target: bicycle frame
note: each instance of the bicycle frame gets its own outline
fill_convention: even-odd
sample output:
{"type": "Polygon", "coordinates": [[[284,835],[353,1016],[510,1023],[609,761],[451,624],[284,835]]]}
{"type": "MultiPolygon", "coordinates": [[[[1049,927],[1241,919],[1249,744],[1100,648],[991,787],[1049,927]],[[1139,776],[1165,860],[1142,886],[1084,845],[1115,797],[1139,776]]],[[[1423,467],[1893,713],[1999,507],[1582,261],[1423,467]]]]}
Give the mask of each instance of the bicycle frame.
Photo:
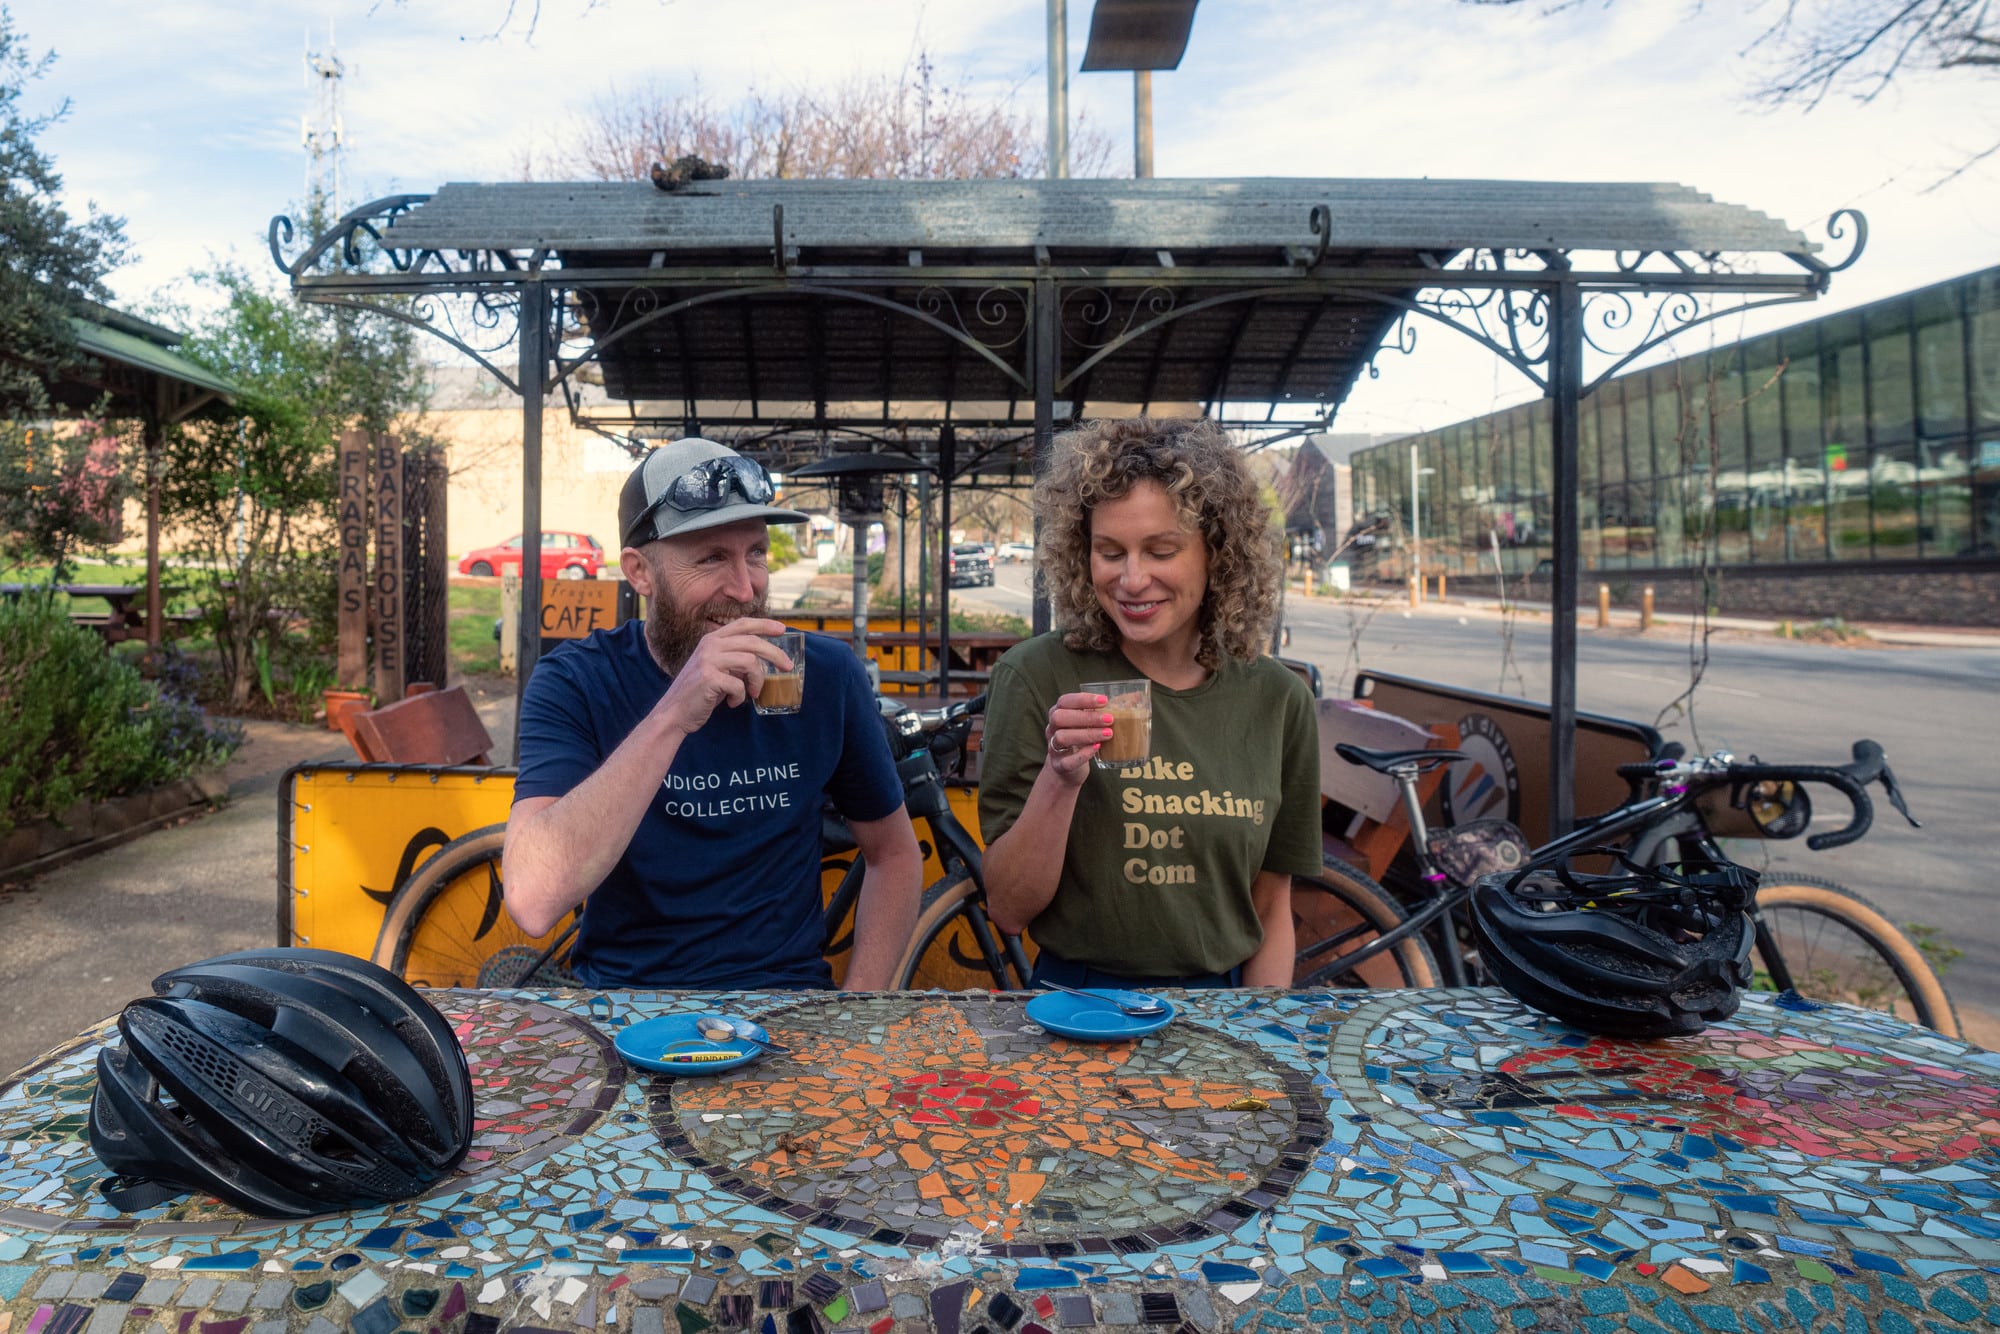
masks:
{"type": "MultiPolygon", "coordinates": [[[[1018,938],[995,931],[983,906],[985,889],[980,844],[953,812],[936,759],[926,743],[897,761],[897,771],[905,792],[906,809],[913,820],[923,820],[949,880],[961,874],[970,877],[980,893],[966,908],[967,925],[989,973],[995,980],[1005,980],[1009,966],[1024,986],[1032,970],[1018,938]]],[[[828,904],[824,917],[830,953],[851,939],[851,932],[839,934],[853,913],[865,874],[865,860],[857,853],[828,904]]]]}
{"type": "MultiPolygon", "coordinates": [[[[1621,806],[1532,851],[1529,858],[1536,863],[1564,860],[1636,831],[1659,825],[1656,835],[1634,844],[1634,859],[1646,864],[1666,839],[1696,832],[1695,851],[1717,860],[1727,860],[1691,808],[1697,790],[1691,787],[1682,791],[1650,797],[1621,806]]],[[[1442,932],[1447,983],[1455,986],[1467,984],[1464,960],[1448,917],[1470,897],[1471,886],[1446,885],[1427,851],[1427,828],[1415,796],[1415,766],[1398,766],[1390,773],[1400,784],[1411,819],[1412,838],[1427,883],[1434,887],[1434,897],[1402,922],[1343,960],[1337,978],[1351,975],[1356,968],[1444,918],[1449,928],[1442,932]]],[[[1775,984],[1782,990],[1792,985],[1789,973],[1771,948],[1765,954],[1775,984]]],[[[1773,944],[1760,918],[1753,916],[1760,950],[1773,944]]],[[[1341,942],[1335,940],[1315,944],[1300,951],[1303,956],[1318,952],[1341,942]]]]}

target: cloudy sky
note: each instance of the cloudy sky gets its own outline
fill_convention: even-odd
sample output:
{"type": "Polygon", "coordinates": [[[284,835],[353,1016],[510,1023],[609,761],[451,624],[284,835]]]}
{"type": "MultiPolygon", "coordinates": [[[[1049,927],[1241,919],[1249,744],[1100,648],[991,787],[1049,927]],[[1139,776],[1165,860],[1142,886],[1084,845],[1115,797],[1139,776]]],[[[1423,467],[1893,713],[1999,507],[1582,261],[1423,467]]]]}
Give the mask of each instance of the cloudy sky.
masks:
{"type": "MultiPolygon", "coordinates": [[[[528,145],[553,141],[608,88],[701,86],[720,101],[751,84],[776,92],[897,70],[921,40],[947,80],[1041,108],[1046,51],[1042,0],[546,0],[530,37],[527,1],[479,0],[338,0],[312,5],[234,0],[6,0],[18,27],[59,61],[27,99],[31,110],[70,98],[70,116],[44,136],[76,205],[89,200],[125,217],[139,258],[112,279],[119,300],[135,305],[216,256],[262,266],[264,224],[303,194],[304,46],[326,47],[329,22],[345,67],[346,200],[508,175],[528,145]]],[[[1761,109],[1745,97],[1761,59],[1751,46],[1776,0],[1597,0],[1550,15],[1546,0],[1493,10],[1442,0],[1202,0],[1183,67],[1155,77],[1156,173],[1162,176],[1283,175],[1678,181],[1779,217],[1817,239],[1834,209],[1860,207],[1873,228],[1868,253],[1818,308],[1837,309],[2000,262],[2000,156],[1935,190],[1948,171],[2000,138],[2000,79],[1908,79],[1868,106],[1832,99],[1814,111],[1761,109]]],[[[1399,432],[1439,425],[1528,396],[1521,377],[1451,335],[1426,330],[1413,357],[1389,357],[1341,411],[1341,429],[1399,432]]],[[[1130,75],[1073,73],[1083,51],[1090,0],[1071,0],[1071,110],[1116,140],[1118,162],[1129,162],[1130,75]]],[[[1796,313],[1721,322],[1723,339],[1800,318],[1796,313]]]]}

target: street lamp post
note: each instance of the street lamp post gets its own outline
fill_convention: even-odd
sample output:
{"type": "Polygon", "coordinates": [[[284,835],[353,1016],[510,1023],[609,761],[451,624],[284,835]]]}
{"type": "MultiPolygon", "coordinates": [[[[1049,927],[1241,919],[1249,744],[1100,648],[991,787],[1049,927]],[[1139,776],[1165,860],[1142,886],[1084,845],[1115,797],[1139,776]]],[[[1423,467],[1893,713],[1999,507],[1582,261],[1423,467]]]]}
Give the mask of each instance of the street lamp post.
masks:
{"type": "Polygon", "coordinates": [[[1418,468],[1418,446],[1413,443],[1410,448],[1411,506],[1411,532],[1412,540],[1410,586],[1410,597],[1413,608],[1421,601],[1422,580],[1419,499],[1419,480],[1422,475],[1435,475],[1435,468],[1418,468]]]}

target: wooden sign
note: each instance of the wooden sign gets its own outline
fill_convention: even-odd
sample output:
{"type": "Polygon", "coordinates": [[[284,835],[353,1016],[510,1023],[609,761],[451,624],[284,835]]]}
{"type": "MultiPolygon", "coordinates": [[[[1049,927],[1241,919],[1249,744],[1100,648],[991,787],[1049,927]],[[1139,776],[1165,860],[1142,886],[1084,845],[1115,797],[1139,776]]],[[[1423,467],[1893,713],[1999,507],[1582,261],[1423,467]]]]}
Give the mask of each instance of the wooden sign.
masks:
{"type": "Polygon", "coordinates": [[[379,704],[403,699],[405,667],[403,636],[404,618],[404,523],[402,453],[399,440],[387,436],[374,438],[372,448],[376,489],[374,528],[376,555],[373,590],[375,605],[375,690],[379,704]]]}
{"type": "Polygon", "coordinates": [[[542,588],[541,635],[544,640],[581,639],[597,629],[610,629],[617,623],[619,580],[558,579],[545,582],[542,588]]]}
{"type": "Polygon", "coordinates": [[[342,433],[338,451],[337,556],[337,684],[344,689],[361,689],[366,685],[368,673],[367,635],[368,623],[368,480],[372,463],[367,435],[357,429],[342,433]]]}

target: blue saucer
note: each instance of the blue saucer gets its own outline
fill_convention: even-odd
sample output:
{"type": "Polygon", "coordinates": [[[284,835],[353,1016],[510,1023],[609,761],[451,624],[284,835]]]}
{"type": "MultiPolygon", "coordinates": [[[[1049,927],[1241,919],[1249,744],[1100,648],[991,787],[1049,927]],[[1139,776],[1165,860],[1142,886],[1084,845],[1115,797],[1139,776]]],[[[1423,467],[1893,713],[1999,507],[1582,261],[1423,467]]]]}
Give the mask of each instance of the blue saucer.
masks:
{"type": "Polygon", "coordinates": [[[1136,1017],[1123,1013],[1113,1004],[1102,1004],[1087,998],[1063,992],[1047,991],[1037,994],[1026,1005],[1026,1016],[1045,1029],[1063,1036],[1081,1040],[1112,1041],[1131,1040],[1157,1031],[1176,1018],[1177,1010],[1171,1001],[1145,993],[1105,989],[1092,989],[1109,1001],[1136,1004],[1155,1002],[1167,1007],[1164,1014],[1150,1017],[1136,1017]]]}
{"type": "MultiPolygon", "coordinates": [[[[732,1020],[735,1016],[668,1015],[630,1025],[617,1032],[614,1045],[621,1056],[631,1064],[650,1070],[679,1075],[712,1075],[740,1067],[762,1055],[763,1049],[748,1041],[714,1041],[703,1038],[696,1025],[699,1019],[718,1017],[732,1020]],[[729,1053],[726,1060],[686,1060],[688,1053],[717,1053],[729,1053]]],[[[754,1034],[760,1039],[769,1037],[763,1028],[753,1025],[754,1034]]]]}

